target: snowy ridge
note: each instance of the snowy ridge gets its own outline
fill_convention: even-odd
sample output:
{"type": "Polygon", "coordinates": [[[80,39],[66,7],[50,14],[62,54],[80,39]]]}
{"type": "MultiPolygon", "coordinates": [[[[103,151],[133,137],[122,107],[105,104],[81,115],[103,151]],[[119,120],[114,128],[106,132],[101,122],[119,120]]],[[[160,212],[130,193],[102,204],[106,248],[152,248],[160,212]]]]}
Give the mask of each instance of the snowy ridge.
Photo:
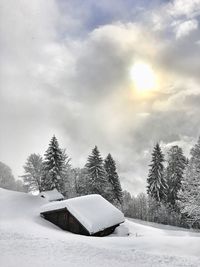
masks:
{"type": "Polygon", "coordinates": [[[124,217],[123,213],[98,194],[94,194],[92,195],[82,196],[62,201],[58,201],[44,205],[41,209],[41,213],[43,212],[60,209],[67,208],[72,215],[78,219],[78,220],[89,232],[91,234],[98,232],[107,228],[124,222],[124,217]]]}

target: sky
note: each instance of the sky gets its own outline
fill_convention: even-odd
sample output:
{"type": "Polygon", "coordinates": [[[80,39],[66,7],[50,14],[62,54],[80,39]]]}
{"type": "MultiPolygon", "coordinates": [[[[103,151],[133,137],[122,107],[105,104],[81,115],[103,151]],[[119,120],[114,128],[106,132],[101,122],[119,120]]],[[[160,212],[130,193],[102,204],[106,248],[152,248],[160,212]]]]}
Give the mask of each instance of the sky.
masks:
{"type": "MultiPolygon", "coordinates": [[[[61,147],[66,149],[73,167],[83,167],[93,148],[96,144],[104,158],[110,152],[116,161],[123,188],[135,195],[146,190],[146,180],[153,147],[158,141],[165,152],[173,145],[180,145],[187,155],[200,134],[200,78],[199,74],[200,64],[200,0],[149,1],[145,0],[97,0],[36,0],[32,1],[20,0],[1,0],[0,17],[0,94],[0,160],[11,167],[16,178],[23,173],[23,166],[28,156],[32,153],[44,154],[51,138],[55,134],[61,147]],[[156,82],[155,88],[140,91],[131,75],[131,69],[141,63],[149,68],[156,82]]],[[[145,73],[141,72],[142,80],[145,73]]]]}

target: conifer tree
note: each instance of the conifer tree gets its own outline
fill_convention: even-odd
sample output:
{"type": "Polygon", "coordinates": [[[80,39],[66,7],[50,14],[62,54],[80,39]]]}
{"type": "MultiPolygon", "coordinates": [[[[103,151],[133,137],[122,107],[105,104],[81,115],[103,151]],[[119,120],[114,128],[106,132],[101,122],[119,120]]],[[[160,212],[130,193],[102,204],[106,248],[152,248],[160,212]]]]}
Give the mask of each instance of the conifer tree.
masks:
{"type": "Polygon", "coordinates": [[[172,146],[168,153],[168,158],[167,162],[166,173],[165,172],[167,186],[166,195],[166,201],[173,206],[175,205],[177,200],[178,200],[178,191],[180,190],[181,186],[181,182],[183,178],[183,175],[186,164],[186,159],[181,148],[177,146],[172,146]]]}
{"type": "Polygon", "coordinates": [[[110,200],[113,204],[122,204],[122,190],[118,174],[116,168],[116,164],[110,153],[109,153],[104,162],[104,166],[106,173],[107,179],[110,185],[111,185],[110,200]]]}
{"type": "Polygon", "coordinates": [[[164,156],[158,143],[155,145],[152,155],[152,164],[151,162],[150,167],[149,174],[147,180],[147,191],[148,195],[157,201],[160,202],[165,199],[166,182],[164,176],[164,164],[163,166],[164,160],[164,156]]]}
{"type": "Polygon", "coordinates": [[[71,159],[67,154],[66,151],[66,149],[62,149],[62,170],[61,174],[62,188],[61,193],[67,198],[71,196],[71,191],[73,190],[72,185],[72,177],[71,172],[72,172],[70,163],[71,159]]]}
{"type": "Polygon", "coordinates": [[[58,141],[57,140],[55,136],[53,136],[51,140],[48,148],[45,154],[44,167],[44,169],[45,173],[43,179],[43,190],[51,190],[55,188],[60,192],[63,192],[63,188],[64,186],[62,177],[63,171],[63,164],[64,166],[63,159],[63,155],[62,151],[59,147],[58,141]]]}
{"type": "Polygon", "coordinates": [[[106,173],[103,164],[103,160],[97,147],[96,145],[95,147],[92,151],[91,155],[88,158],[88,160],[85,166],[87,170],[88,174],[88,178],[89,190],[90,193],[94,193],[99,194],[108,199],[108,183],[106,179],[106,173]]]}
{"type": "Polygon", "coordinates": [[[181,210],[182,213],[187,216],[188,220],[191,224],[191,225],[197,222],[200,222],[200,168],[200,136],[196,145],[192,148],[190,153],[191,157],[187,166],[186,167],[182,183],[180,192],[179,194],[181,210]]]}

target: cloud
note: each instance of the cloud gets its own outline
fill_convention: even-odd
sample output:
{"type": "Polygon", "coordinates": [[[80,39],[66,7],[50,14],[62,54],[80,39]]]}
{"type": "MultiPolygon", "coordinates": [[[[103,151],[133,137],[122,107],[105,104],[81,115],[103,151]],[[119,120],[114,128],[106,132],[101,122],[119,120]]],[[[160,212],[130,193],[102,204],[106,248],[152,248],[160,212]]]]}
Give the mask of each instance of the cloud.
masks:
{"type": "Polygon", "coordinates": [[[46,2],[39,0],[29,3],[22,1],[14,3],[10,1],[3,1],[1,10],[0,43],[1,48],[0,79],[1,83],[0,96],[0,115],[2,131],[0,133],[0,159],[12,167],[16,175],[22,174],[22,166],[30,153],[34,152],[43,154],[52,135],[56,134],[61,145],[66,148],[74,166],[84,166],[87,157],[94,145],[98,145],[103,156],[110,152],[116,160],[124,187],[134,193],[146,190],[146,179],[152,148],[157,141],[161,142],[167,147],[171,144],[184,142],[184,148],[190,147],[191,140],[195,140],[199,132],[199,72],[200,64],[198,59],[199,47],[196,43],[198,39],[199,29],[195,31],[196,37],[192,32],[192,23],[197,25],[197,5],[186,5],[184,9],[178,8],[178,1],[171,2],[154,1],[150,4],[145,1],[118,1],[103,1],[99,2],[89,1],[51,1],[46,2]],[[142,96],[134,87],[129,76],[129,72],[131,65],[139,60],[150,63],[159,79],[159,90],[142,96]]]}
{"type": "Polygon", "coordinates": [[[196,16],[200,14],[200,1],[198,0],[190,0],[192,1],[184,0],[175,0],[170,3],[169,2],[168,8],[168,12],[173,16],[180,16],[184,15],[188,17],[192,17],[196,16]]]}
{"type": "Polygon", "coordinates": [[[150,1],[144,0],[135,0],[134,2],[130,0],[123,1],[123,0],[105,0],[97,1],[91,0],[83,1],[79,0],[69,1],[61,0],[57,0],[58,7],[61,14],[63,14],[62,20],[64,25],[62,32],[63,35],[71,36],[80,38],[84,38],[88,31],[92,31],[97,28],[102,26],[107,25],[118,22],[126,23],[132,21],[136,21],[144,11],[147,8],[151,9],[164,1],[161,0],[154,0],[150,1]]]}
{"type": "Polygon", "coordinates": [[[198,29],[198,21],[196,20],[188,20],[183,22],[177,23],[179,24],[175,26],[175,30],[176,36],[177,39],[182,38],[190,34],[190,32],[191,32],[198,29]]]}
{"type": "Polygon", "coordinates": [[[49,89],[46,82],[47,77],[40,74],[40,66],[48,67],[52,65],[51,61],[53,58],[44,52],[45,48],[55,41],[56,37],[56,23],[58,16],[57,10],[54,1],[49,1],[47,6],[41,1],[37,0],[31,3],[24,1],[20,1],[16,3],[12,1],[2,1],[1,6],[0,40],[1,52],[0,75],[1,86],[0,93],[0,119],[2,123],[2,129],[0,138],[1,142],[1,150],[0,155],[1,159],[9,164],[14,170],[15,174],[20,174],[21,166],[27,155],[27,151],[26,147],[29,147],[30,153],[36,149],[40,149],[46,138],[47,131],[53,132],[51,125],[51,119],[49,115],[48,108],[49,103],[45,92],[49,89]]]}

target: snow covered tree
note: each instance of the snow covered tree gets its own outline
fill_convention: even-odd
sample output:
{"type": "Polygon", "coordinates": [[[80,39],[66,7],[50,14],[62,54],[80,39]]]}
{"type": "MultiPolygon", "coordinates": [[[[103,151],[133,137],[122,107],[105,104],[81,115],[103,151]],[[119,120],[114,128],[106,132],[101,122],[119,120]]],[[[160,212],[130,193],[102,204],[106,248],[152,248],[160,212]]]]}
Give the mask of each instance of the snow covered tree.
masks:
{"type": "Polygon", "coordinates": [[[125,216],[128,217],[134,217],[135,211],[134,203],[134,199],[128,191],[124,190],[122,193],[123,199],[122,206],[122,210],[125,216]]]}
{"type": "Polygon", "coordinates": [[[159,220],[158,216],[159,206],[162,204],[158,202],[155,198],[150,196],[149,194],[148,196],[148,200],[147,198],[148,204],[148,217],[147,215],[148,219],[146,220],[153,222],[158,222],[158,218],[159,220]]]}
{"type": "Polygon", "coordinates": [[[72,171],[74,171],[75,181],[75,186],[77,194],[77,195],[82,196],[80,195],[85,195],[89,194],[89,177],[88,173],[87,168],[81,168],[83,169],[77,168],[72,171]]]}
{"type": "Polygon", "coordinates": [[[178,191],[180,190],[181,186],[181,182],[183,178],[183,175],[186,164],[186,159],[181,148],[178,146],[174,146],[172,147],[171,147],[168,153],[167,167],[166,168],[165,174],[167,186],[166,193],[166,201],[173,206],[175,205],[177,200],[178,200],[178,191]]]}
{"type": "Polygon", "coordinates": [[[44,166],[44,170],[45,172],[43,178],[43,190],[51,190],[55,188],[60,192],[63,192],[64,190],[63,174],[64,162],[62,150],[60,148],[57,140],[55,136],[53,136],[51,140],[48,148],[45,154],[44,166]]]}
{"type": "Polygon", "coordinates": [[[22,192],[27,192],[27,189],[21,180],[15,180],[14,176],[13,176],[11,168],[2,162],[0,162],[0,187],[11,190],[22,192]]]}
{"type": "Polygon", "coordinates": [[[62,170],[60,174],[61,176],[61,180],[63,185],[62,188],[62,192],[61,192],[65,197],[69,198],[73,189],[72,181],[71,168],[71,164],[70,166],[71,157],[70,159],[66,152],[66,149],[62,149],[61,152],[62,150],[62,170]]]}
{"type": "Polygon", "coordinates": [[[166,182],[164,176],[164,164],[163,166],[164,160],[164,156],[158,143],[155,145],[152,155],[152,164],[151,162],[150,167],[149,174],[147,180],[147,191],[148,195],[156,200],[156,201],[160,202],[165,199],[166,182]]]}
{"type": "Polygon", "coordinates": [[[109,185],[106,178],[106,174],[103,163],[103,160],[97,147],[96,145],[95,147],[92,151],[92,153],[88,158],[88,160],[85,166],[86,168],[88,173],[89,193],[94,193],[102,195],[104,198],[109,199],[109,185]]]}
{"type": "Polygon", "coordinates": [[[200,137],[196,145],[192,148],[190,153],[191,157],[187,166],[186,167],[182,183],[181,188],[179,195],[180,201],[181,211],[187,218],[187,220],[191,226],[199,223],[199,227],[200,225],[200,137]]]}
{"type": "Polygon", "coordinates": [[[23,182],[21,179],[19,179],[15,181],[15,191],[22,192],[26,192],[27,193],[28,192],[28,188],[27,187],[23,182]]]}
{"type": "Polygon", "coordinates": [[[5,189],[15,190],[15,179],[12,173],[11,168],[2,162],[0,162],[0,187],[4,188],[5,189]]]}
{"type": "Polygon", "coordinates": [[[64,177],[64,186],[65,190],[63,194],[67,199],[69,198],[76,197],[80,194],[77,193],[77,186],[76,182],[77,183],[76,179],[77,179],[76,169],[71,168],[71,165],[67,170],[66,174],[68,175],[64,177]]]}
{"type": "Polygon", "coordinates": [[[148,200],[147,196],[143,193],[139,193],[141,194],[138,194],[135,200],[136,202],[137,212],[137,216],[136,218],[143,220],[147,220],[148,212],[148,200]]]}
{"type": "Polygon", "coordinates": [[[104,162],[104,166],[106,173],[107,180],[111,186],[110,195],[110,202],[117,205],[117,204],[121,205],[122,203],[122,190],[118,174],[116,168],[116,164],[110,153],[109,153],[104,162]]]}
{"type": "Polygon", "coordinates": [[[42,157],[38,154],[31,154],[27,159],[27,160],[23,168],[24,168],[24,170],[25,174],[21,176],[23,178],[25,186],[28,188],[28,191],[37,191],[37,190],[41,191],[42,189],[42,185],[43,167],[43,161],[42,157]]]}

